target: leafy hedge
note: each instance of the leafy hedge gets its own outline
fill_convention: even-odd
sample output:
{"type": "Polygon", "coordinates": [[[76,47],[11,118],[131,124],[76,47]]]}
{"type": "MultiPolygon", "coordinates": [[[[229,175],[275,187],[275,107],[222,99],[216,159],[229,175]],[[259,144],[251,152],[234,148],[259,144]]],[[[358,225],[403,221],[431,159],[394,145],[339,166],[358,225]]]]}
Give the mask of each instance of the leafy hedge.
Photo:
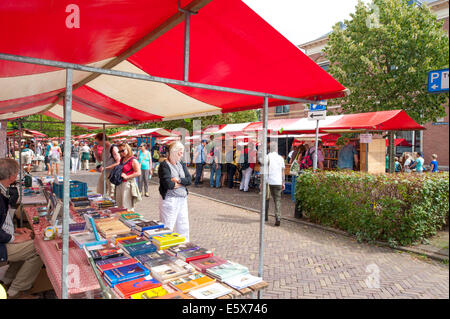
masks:
{"type": "Polygon", "coordinates": [[[338,228],[356,236],[359,241],[387,241],[391,246],[402,245],[409,245],[418,241],[422,241],[436,234],[448,221],[449,199],[449,176],[448,172],[438,173],[412,174],[390,174],[374,175],[365,173],[346,171],[307,171],[298,177],[296,188],[296,198],[305,215],[313,222],[332,227],[338,228]]]}

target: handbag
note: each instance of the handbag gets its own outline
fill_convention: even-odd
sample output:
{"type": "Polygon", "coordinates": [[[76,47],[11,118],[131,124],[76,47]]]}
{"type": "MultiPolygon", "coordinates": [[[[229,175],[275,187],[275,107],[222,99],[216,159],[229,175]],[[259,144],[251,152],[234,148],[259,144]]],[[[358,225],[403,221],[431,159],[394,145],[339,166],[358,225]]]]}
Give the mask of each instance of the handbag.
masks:
{"type": "Polygon", "coordinates": [[[297,154],[297,155],[290,168],[290,175],[294,176],[298,176],[300,170],[300,166],[298,162],[298,157],[300,153],[299,151],[297,154]]]}

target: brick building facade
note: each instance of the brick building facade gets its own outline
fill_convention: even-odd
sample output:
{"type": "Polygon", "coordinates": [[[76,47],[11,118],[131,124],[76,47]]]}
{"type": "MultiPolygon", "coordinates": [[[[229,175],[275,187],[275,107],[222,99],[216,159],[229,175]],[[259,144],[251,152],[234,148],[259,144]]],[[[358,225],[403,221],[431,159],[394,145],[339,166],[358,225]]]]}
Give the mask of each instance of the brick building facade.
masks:
{"type": "MultiPolygon", "coordinates": [[[[415,151],[421,150],[424,154],[425,164],[431,163],[431,154],[438,154],[438,161],[440,168],[448,170],[449,162],[449,108],[447,104],[446,111],[446,116],[437,122],[425,124],[425,131],[415,133],[415,151]]],[[[298,46],[315,62],[324,69],[328,71],[329,62],[323,51],[327,43],[329,33],[317,39],[298,46]]],[[[299,103],[286,106],[281,106],[273,108],[269,108],[269,119],[290,118],[297,118],[306,117],[307,113],[307,105],[299,103]]],[[[449,0],[427,0],[427,4],[436,15],[438,20],[444,20],[444,29],[449,33],[449,0]]],[[[412,132],[399,132],[397,138],[405,138],[408,142],[412,143],[412,132]]],[[[338,105],[334,106],[327,105],[328,114],[332,114],[340,108],[338,105]]],[[[411,147],[401,150],[404,151],[411,151],[411,147]]]]}

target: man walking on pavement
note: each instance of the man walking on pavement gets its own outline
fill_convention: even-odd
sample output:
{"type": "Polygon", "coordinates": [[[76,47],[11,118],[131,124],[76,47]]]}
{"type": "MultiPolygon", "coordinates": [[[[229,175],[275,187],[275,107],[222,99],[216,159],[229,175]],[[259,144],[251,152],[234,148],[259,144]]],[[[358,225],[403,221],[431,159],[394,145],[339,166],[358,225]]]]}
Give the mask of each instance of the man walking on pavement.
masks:
{"type": "Polygon", "coordinates": [[[280,226],[281,216],[281,194],[285,187],[285,163],[283,158],[278,154],[277,149],[277,143],[270,143],[270,151],[266,158],[264,165],[267,176],[266,180],[268,185],[267,191],[265,213],[265,221],[268,221],[268,215],[269,209],[270,197],[273,197],[274,202],[275,206],[275,226],[280,226]]]}

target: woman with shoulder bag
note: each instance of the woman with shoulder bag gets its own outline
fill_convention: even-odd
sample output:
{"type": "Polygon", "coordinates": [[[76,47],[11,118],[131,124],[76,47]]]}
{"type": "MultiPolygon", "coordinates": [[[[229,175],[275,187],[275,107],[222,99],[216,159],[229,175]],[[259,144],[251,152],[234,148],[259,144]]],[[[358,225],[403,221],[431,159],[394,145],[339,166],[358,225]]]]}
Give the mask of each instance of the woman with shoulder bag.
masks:
{"type": "Polygon", "coordinates": [[[158,171],[160,182],[159,191],[161,196],[159,205],[160,217],[161,222],[167,227],[185,237],[185,241],[189,243],[189,229],[188,208],[187,197],[188,193],[187,186],[192,185],[192,178],[187,169],[185,163],[181,161],[184,153],[184,146],[179,142],[175,142],[170,145],[168,158],[160,163],[158,171]]]}
{"type": "Polygon", "coordinates": [[[131,147],[126,143],[124,143],[118,146],[121,159],[120,164],[122,168],[122,172],[121,175],[122,179],[122,183],[116,187],[116,202],[118,207],[122,207],[127,209],[133,212],[135,204],[142,199],[135,178],[141,175],[141,171],[139,163],[137,159],[133,156],[131,147]]]}

